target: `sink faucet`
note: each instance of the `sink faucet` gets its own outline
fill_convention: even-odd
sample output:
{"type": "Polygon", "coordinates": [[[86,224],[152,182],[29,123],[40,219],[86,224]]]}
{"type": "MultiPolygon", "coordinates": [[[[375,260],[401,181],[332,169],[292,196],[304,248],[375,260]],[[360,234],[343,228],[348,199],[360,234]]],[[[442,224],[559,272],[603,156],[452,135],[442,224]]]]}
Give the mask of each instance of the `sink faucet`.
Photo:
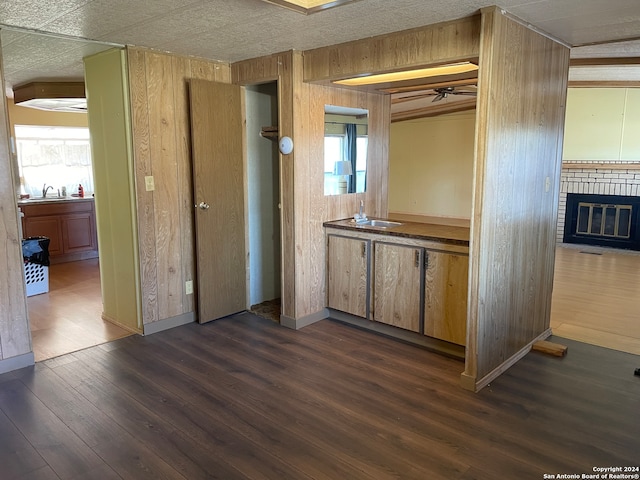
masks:
{"type": "Polygon", "coordinates": [[[42,198],[46,198],[46,195],[49,189],[53,189],[53,187],[52,186],[48,186],[47,187],[46,182],[43,186],[42,194],[42,198]]]}
{"type": "Polygon", "coordinates": [[[354,214],[354,221],[357,223],[363,223],[367,221],[367,218],[365,213],[364,212],[364,203],[361,199],[360,204],[359,213],[354,214]]]}

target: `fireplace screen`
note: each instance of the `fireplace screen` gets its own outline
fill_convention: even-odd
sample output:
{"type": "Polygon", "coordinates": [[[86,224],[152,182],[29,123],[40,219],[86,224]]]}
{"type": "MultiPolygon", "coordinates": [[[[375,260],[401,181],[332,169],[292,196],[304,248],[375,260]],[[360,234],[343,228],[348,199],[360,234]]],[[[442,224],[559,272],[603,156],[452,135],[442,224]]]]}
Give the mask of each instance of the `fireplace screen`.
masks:
{"type": "Polygon", "coordinates": [[[578,206],[577,231],[579,234],[600,236],[624,239],[630,238],[631,230],[631,225],[632,205],[622,205],[579,202],[578,206]]]}
{"type": "Polygon", "coordinates": [[[566,214],[563,241],[567,243],[575,243],[636,250],[640,251],[640,197],[633,196],[567,193],[566,214]]]}

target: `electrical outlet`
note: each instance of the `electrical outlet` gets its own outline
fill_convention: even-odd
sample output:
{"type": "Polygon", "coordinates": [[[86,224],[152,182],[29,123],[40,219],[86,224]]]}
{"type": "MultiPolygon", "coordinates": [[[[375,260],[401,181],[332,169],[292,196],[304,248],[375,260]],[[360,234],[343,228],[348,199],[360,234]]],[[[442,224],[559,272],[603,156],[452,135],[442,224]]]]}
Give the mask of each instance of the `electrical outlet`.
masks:
{"type": "Polygon", "coordinates": [[[154,182],[154,177],[152,176],[145,176],[145,185],[146,191],[152,191],[155,189],[154,182]]]}
{"type": "Polygon", "coordinates": [[[187,295],[192,294],[193,294],[193,281],[191,280],[185,282],[185,291],[187,295]]]}

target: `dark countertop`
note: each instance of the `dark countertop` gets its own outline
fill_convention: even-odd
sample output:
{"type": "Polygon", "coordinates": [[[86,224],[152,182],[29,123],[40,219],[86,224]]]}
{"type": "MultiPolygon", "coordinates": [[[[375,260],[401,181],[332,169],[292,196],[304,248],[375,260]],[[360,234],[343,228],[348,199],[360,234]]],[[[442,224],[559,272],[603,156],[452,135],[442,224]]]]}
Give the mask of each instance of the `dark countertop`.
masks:
{"type": "Polygon", "coordinates": [[[401,222],[402,225],[390,228],[384,228],[367,225],[358,225],[352,218],[339,220],[328,221],[323,224],[324,227],[371,233],[395,237],[401,237],[425,240],[430,240],[442,242],[450,244],[469,246],[470,229],[466,227],[410,222],[401,222]]]}
{"type": "Polygon", "coordinates": [[[94,196],[80,197],[76,197],[68,196],[66,197],[53,197],[39,198],[19,199],[17,202],[18,206],[33,205],[47,204],[54,203],[71,202],[94,201],[94,196]]]}

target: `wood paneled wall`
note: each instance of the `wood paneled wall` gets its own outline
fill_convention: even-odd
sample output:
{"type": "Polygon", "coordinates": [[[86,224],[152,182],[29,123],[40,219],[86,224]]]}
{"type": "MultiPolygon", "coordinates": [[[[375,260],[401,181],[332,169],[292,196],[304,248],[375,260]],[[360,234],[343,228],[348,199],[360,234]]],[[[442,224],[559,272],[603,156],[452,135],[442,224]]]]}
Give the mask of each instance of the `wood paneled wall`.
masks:
{"type": "Polygon", "coordinates": [[[231,64],[231,71],[232,83],[242,85],[256,84],[277,81],[278,103],[278,117],[279,137],[288,136],[294,140],[294,151],[288,155],[280,155],[280,194],[281,216],[281,275],[282,279],[281,290],[281,314],[288,318],[295,318],[295,252],[296,248],[294,226],[294,159],[300,146],[303,142],[302,138],[298,139],[293,133],[294,117],[293,68],[294,56],[299,57],[299,53],[290,51],[231,64]]]}
{"type": "Polygon", "coordinates": [[[482,11],[482,32],[478,91],[474,193],[470,256],[470,290],[466,366],[461,383],[467,389],[478,390],[528,352],[528,345],[540,337],[548,336],[555,250],[555,228],[557,215],[567,80],[569,61],[569,48],[533,30],[496,8],[482,11]]]}
{"type": "Polygon", "coordinates": [[[195,273],[191,146],[188,105],[188,80],[192,78],[210,80],[225,83],[230,83],[230,69],[228,64],[166,54],[144,49],[128,47],[127,52],[132,110],[132,119],[142,295],[142,316],[144,325],[194,312],[195,304],[193,296],[185,294],[185,281],[194,279],[195,273]],[[155,191],[146,191],[144,179],[148,176],[154,176],[155,191]]]}
{"type": "Polygon", "coordinates": [[[326,306],[325,291],[325,251],[323,222],[351,216],[358,211],[360,199],[365,202],[365,211],[372,216],[385,216],[387,205],[388,128],[390,120],[390,99],[383,95],[365,93],[347,89],[309,84],[303,81],[304,58],[301,52],[287,52],[281,54],[232,64],[232,81],[243,85],[277,80],[279,100],[279,136],[291,136],[294,142],[294,149],[291,155],[281,155],[282,255],[283,261],[282,314],[291,326],[303,325],[305,320],[324,311],[326,306]],[[325,197],[323,189],[324,105],[330,104],[369,109],[369,152],[367,178],[367,193],[325,197]]]}
{"type": "Polygon", "coordinates": [[[308,82],[323,82],[360,75],[366,72],[371,74],[410,69],[430,65],[459,61],[477,59],[479,54],[480,36],[480,15],[379,36],[312,50],[304,51],[304,80],[308,82]]]}
{"type": "MultiPolygon", "coordinates": [[[[9,359],[31,353],[31,339],[27,315],[25,283],[24,279],[21,242],[18,224],[18,214],[14,181],[13,162],[11,158],[9,136],[9,125],[7,111],[6,97],[3,93],[0,105],[0,269],[2,273],[0,277],[0,372],[7,370],[24,366],[28,363],[34,363],[32,354],[28,362],[21,362],[3,369],[3,364],[9,359]]],[[[2,63],[0,54],[0,86],[4,93],[4,77],[2,69],[2,63]]]]}

